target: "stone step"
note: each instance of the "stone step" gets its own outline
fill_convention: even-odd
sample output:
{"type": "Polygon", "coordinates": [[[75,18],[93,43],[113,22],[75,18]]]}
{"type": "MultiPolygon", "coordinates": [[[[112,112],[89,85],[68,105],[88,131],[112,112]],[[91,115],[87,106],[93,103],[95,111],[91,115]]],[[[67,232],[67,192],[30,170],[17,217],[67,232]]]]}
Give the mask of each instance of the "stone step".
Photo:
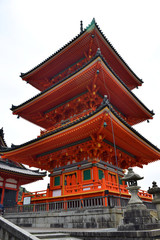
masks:
{"type": "Polygon", "coordinates": [[[55,238],[53,239],[58,238],[65,238],[63,237],[67,238],[65,237],[70,237],[70,235],[65,233],[57,233],[53,232],[55,233],[50,232],[46,233],[47,232],[43,233],[38,233],[34,234],[37,238],[42,239],[48,239],[55,238]]]}
{"type": "Polygon", "coordinates": [[[65,238],[47,238],[42,240],[82,240],[80,239],[71,237],[67,237],[65,238]]]}
{"type": "Polygon", "coordinates": [[[69,233],[63,233],[47,232],[44,233],[40,232],[39,233],[37,232],[33,234],[35,235],[33,236],[35,236],[40,239],[47,240],[80,240],[80,239],[72,237],[70,237],[69,233]]]}
{"type": "Polygon", "coordinates": [[[71,237],[65,237],[63,238],[47,238],[42,240],[80,240],[82,239],[71,237]]]}

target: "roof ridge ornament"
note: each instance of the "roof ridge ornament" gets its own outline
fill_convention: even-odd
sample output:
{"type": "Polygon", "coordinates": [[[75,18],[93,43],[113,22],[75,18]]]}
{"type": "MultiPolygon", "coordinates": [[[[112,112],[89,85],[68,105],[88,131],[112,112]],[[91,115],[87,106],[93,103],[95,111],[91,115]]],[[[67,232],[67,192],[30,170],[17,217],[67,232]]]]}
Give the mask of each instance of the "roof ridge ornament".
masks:
{"type": "Polygon", "coordinates": [[[20,77],[24,77],[22,76],[26,74],[21,72],[20,75],[20,77]]]}
{"type": "Polygon", "coordinates": [[[101,51],[100,48],[97,48],[96,56],[97,56],[101,55],[101,51]]]}
{"type": "Polygon", "coordinates": [[[83,31],[83,21],[81,19],[80,24],[80,33],[84,32],[83,31]]]}
{"type": "Polygon", "coordinates": [[[15,148],[19,146],[20,145],[16,145],[12,143],[11,146],[11,148],[15,148]]]}
{"type": "Polygon", "coordinates": [[[14,110],[17,106],[16,106],[12,104],[12,105],[10,109],[10,110],[14,110]]]}
{"type": "Polygon", "coordinates": [[[103,106],[108,105],[109,106],[110,105],[109,100],[107,95],[104,95],[103,101],[102,101],[101,105],[103,106]]]}
{"type": "Polygon", "coordinates": [[[0,130],[0,135],[4,136],[3,126],[0,130]]]}

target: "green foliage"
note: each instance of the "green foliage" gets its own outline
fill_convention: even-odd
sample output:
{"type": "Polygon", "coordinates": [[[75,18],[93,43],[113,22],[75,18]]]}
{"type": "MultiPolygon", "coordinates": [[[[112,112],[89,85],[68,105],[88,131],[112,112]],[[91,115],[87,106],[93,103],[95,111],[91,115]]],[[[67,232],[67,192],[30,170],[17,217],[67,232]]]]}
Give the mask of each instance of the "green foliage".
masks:
{"type": "Polygon", "coordinates": [[[18,201],[21,201],[23,192],[27,193],[28,191],[24,188],[20,186],[18,196],[18,201]]]}

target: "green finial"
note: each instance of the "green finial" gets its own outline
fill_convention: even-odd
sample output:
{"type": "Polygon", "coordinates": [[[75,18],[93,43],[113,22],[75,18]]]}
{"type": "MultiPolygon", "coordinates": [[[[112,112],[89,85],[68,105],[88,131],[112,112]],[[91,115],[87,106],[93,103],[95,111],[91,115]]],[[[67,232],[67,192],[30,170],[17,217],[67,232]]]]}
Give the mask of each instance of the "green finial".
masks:
{"type": "Polygon", "coordinates": [[[91,24],[91,25],[96,23],[95,20],[95,18],[93,18],[91,24]]]}
{"type": "Polygon", "coordinates": [[[93,18],[91,22],[86,29],[87,31],[91,31],[95,26],[96,22],[95,23],[95,18],[93,18]]]}

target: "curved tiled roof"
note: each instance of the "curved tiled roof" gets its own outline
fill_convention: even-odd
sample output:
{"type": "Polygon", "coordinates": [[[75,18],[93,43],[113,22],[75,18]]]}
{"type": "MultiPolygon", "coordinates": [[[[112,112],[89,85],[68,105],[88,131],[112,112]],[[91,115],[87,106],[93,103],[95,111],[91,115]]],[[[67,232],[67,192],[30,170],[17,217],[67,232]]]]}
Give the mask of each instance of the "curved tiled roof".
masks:
{"type": "Polygon", "coordinates": [[[98,30],[103,37],[107,43],[115,53],[118,57],[128,69],[136,78],[140,83],[144,83],[143,82],[133,71],[126,63],[117,51],[112,45],[101,30],[97,23],[96,22],[94,18],[93,18],[92,22],[82,31],[75,37],[61,48],[53,54],[47,58],[42,62],[27,72],[25,73],[21,73],[20,77],[23,78],[27,75],[31,73],[33,71],[37,69],[46,63],[54,57],[64,49],[69,46],[69,45],[75,41],[82,35],[85,33],[91,28],[96,26],[98,30]]]}
{"type": "Polygon", "coordinates": [[[145,110],[149,112],[150,115],[154,115],[153,111],[149,110],[136,96],[127,86],[119,77],[113,70],[107,62],[103,57],[100,51],[97,51],[96,55],[92,58],[85,64],[80,68],[76,70],[69,75],[53,85],[43,91],[39,93],[35,96],[23,103],[18,106],[16,106],[12,105],[11,109],[12,111],[16,111],[17,109],[34,100],[42,95],[46,93],[50,90],[54,88],[66,80],[74,75],[79,72],[87,66],[97,58],[100,57],[101,59],[105,64],[108,68],[118,80],[126,89],[139,103],[141,105],[145,108],[145,110]]]}
{"type": "Polygon", "coordinates": [[[12,166],[9,166],[6,162],[0,161],[0,169],[1,171],[10,172],[18,174],[19,174],[35,177],[44,177],[46,176],[46,172],[39,172],[28,170],[30,169],[16,167],[12,166]]]}
{"type": "Polygon", "coordinates": [[[68,46],[77,39],[80,37],[78,36],[80,36],[86,31],[84,30],[80,33],[70,41],[58,50],[53,54],[47,58],[39,64],[27,72],[25,73],[21,73],[20,76],[21,78],[25,77],[25,76],[38,68],[50,60],[60,52],[68,46]]]}
{"type": "Polygon", "coordinates": [[[10,148],[6,149],[2,149],[0,152],[3,153],[3,152],[7,152],[18,149],[19,148],[26,146],[39,141],[53,135],[77,124],[86,120],[91,117],[95,115],[99,112],[107,107],[117,119],[118,119],[130,130],[134,133],[146,143],[150,145],[153,148],[160,153],[160,149],[153,144],[144,137],[137,131],[126,122],[123,118],[119,116],[117,112],[113,109],[108,100],[104,103],[106,104],[101,104],[96,110],[81,118],[69,123],[69,124],[66,125],[47,133],[35,139],[29,141],[20,145],[10,148]]]}

